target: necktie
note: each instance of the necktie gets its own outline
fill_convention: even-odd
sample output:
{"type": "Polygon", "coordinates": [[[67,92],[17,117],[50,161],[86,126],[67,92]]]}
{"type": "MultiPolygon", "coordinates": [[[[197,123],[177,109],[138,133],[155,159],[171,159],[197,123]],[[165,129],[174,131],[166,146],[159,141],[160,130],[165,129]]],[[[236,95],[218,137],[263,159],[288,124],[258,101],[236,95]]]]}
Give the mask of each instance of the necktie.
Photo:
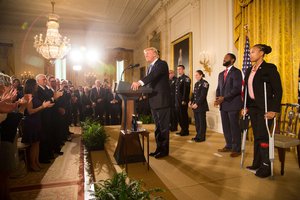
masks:
{"type": "Polygon", "coordinates": [[[225,82],[228,72],[228,71],[227,67],[224,72],[224,82],[225,82]]]}
{"type": "Polygon", "coordinates": [[[153,66],[154,65],[150,64],[147,71],[147,76],[151,71],[153,66]]]}

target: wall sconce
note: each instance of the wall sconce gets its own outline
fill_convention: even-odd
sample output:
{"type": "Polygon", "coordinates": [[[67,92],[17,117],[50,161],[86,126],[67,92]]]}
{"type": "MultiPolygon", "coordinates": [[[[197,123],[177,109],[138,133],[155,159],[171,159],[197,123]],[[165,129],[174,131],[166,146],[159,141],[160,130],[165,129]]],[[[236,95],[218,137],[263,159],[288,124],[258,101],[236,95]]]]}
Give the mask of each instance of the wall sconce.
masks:
{"type": "Polygon", "coordinates": [[[199,63],[203,66],[205,73],[206,71],[209,75],[210,77],[211,75],[212,69],[211,65],[213,64],[213,60],[211,54],[205,51],[201,51],[203,52],[200,52],[199,57],[199,63]]]}

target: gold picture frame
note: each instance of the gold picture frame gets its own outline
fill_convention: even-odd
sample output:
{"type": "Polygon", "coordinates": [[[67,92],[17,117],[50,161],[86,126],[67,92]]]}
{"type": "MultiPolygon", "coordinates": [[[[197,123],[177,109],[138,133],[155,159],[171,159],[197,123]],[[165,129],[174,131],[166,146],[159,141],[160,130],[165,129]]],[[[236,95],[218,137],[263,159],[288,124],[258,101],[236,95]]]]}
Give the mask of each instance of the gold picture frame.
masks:
{"type": "Polygon", "coordinates": [[[192,52],[192,32],[190,32],[177,39],[171,43],[171,64],[170,69],[174,69],[175,73],[176,74],[177,74],[177,70],[176,70],[178,65],[181,64],[185,66],[185,74],[191,78],[192,81],[193,75],[193,68],[192,57],[193,59],[192,52]]]}

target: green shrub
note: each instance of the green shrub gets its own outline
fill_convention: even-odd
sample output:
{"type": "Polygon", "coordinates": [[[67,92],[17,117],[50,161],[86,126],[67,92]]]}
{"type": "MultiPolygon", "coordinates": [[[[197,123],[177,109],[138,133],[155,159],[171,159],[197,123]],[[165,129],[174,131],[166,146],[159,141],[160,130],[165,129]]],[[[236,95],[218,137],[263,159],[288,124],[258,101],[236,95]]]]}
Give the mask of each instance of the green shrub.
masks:
{"type": "MultiPolygon", "coordinates": [[[[95,196],[97,200],[150,200],[150,194],[154,192],[160,192],[163,190],[159,189],[153,189],[145,191],[142,190],[141,185],[141,181],[131,180],[126,181],[127,177],[126,173],[122,172],[123,173],[118,173],[114,175],[112,179],[109,179],[101,181],[95,184],[95,191],[94,196],[95,196]]],[[[161,197],[157,197],[154,199],[162,199],[161,197]]]]}
{"type": "Polygon", "coordinates": [[[87,150],[102,150],[104,149],[104,145],[107,140],[108,136],[105,131],[103,126],[99,123],[91,120],[86,120],[83,124],[82,128],[83,136],[83,142],[87,150]]]}
{"type": "Polygon", "coordinates": [[[152,118],[152,115],[141,115],[143,114],[139,115],[139,121],[142,121],[144,125],[145,124],[150,124],[154,122],[152,118]]]}

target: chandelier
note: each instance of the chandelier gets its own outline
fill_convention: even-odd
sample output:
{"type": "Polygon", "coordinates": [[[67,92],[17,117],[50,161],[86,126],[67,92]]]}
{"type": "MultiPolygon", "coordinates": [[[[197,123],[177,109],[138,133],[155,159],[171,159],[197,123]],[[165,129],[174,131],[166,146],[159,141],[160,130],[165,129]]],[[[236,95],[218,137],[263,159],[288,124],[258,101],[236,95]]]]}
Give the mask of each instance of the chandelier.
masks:
{"type": "Polygon", "coordinates": [[[41,34],[38,36],[37,34],[34,38],[34,47],[36,48],[37,52],[41,54],[44,58],[49,59],[52,64],[54,63],[56,59],[60,59],[64,57],[69,51],[71,48],[70,40],[66,37],[62,38],[62,37],[59,32],[59,25],[58,20],[59,16],[55,14],[54,13],[54,6],[55,2],[51,0],[52,8],[52,12],[53,13],[49,14],[47,25],[47,30],[45,39],[44,41],[41,34]]]}

